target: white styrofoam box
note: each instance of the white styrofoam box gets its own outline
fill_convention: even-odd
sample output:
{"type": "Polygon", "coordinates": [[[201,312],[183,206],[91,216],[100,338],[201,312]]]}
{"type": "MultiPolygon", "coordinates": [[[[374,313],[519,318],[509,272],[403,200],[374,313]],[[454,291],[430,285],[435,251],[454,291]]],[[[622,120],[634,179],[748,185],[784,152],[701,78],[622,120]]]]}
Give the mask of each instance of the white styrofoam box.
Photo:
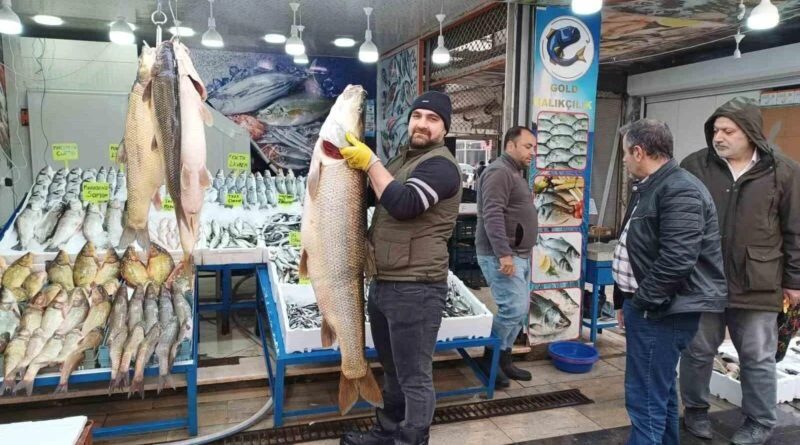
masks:
{"type": "Polygon", "coordinates": [[[472,316],[458,317],[448,317],[442,318],[442,322],[437,337],[437,341],[444,341],[463,338],[474,338],[487,337],[491,335],[491,328],[493,317],[491,312],[464,284],[460,279],[450,272],[448,278],[449,283],[454,283],[457,288],[466,301],[473,309],[476,315],[472,316]]]}
{"type": "Polygon", "coordinates": [[[267,259],[267,252],[266,248],[260,247],[252,248],[235,248],[213,249],[198,249],[194,250],[199,254],[200,259],[198,264],[207,265],[244,264],[258,264],[265,263],[267,259]]]}
{"type": "MultiPolygon", "coordinates": [[[[741,382],[730,377],[720,374],[716,372],[712,372],[710,387],[710,393],[725,400],[741,408],[742,402],[741,382]]],[[[795,397],[797,385],[797,377],[789,375],[777,369],[777,403],[791,402],[795,397]]]]}
{"type": "MultiPolygon", "coordinates": [[[[278,308],[281,332],[284,339],[284,348],[287,353],[300,352],[323,349],[321,338],[321,328],[301,329],[290,329],[286,309],[288,303],[304,305],[317,301],[312,286],[308,284],[288,284],[279,282],[277,276],[277,270],[274,264],[269,263],[269,272],[272,291],[278,308]]],[[[370,348],[374,347],[370,324],[365,322],[365,346],[370,348]]],[[[332,349],[338,349],[338,343],[334,343],[332,349]]]]}

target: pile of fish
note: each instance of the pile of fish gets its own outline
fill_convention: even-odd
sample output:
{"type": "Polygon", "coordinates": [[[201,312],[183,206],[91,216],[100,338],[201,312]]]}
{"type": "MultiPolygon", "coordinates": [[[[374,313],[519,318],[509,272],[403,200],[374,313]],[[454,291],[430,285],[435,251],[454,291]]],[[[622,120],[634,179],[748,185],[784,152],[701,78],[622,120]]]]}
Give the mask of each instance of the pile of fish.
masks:
{"type": "Polygon", "coordinates": [[[292,303],[287,303],[286,311],[290,329],[311,329],[320,328],[322,323],[322,317],[317,303],[315,302],[303,306],[292,303]]]}
{"type": "Polygon", "coordinates": [[[218,202],[221,206],[228,206],[227,201],[228,194],[233,193],[241,194],[244,209],[249,210],[268,209],[277,207],[280,203],[280,195],[288,196],[292,202],[303,202],[305,191],[306,179],[301,176],[296,178],[291,169],[285,175],[283,170],[279,169],[277,175],[273,176],[267,169],[262,176],[261,172],[237,174],[231,171],[226,177],[221,169],[217,172],[210,187],[206,191],[204,200],[208,203],[218,202]]]}
{"type": "Polygon", "coordinates": [[[139,59],[138,74],[130,94],[124,137],[119,156],[126,166],[130,179],[127,185],[128,201],[125,210],[125,228],[119,244],[120,248],[127,247],[135,238],[143,249],[149,246],[148,218],[151,201],[162,184],[166,184],[166,188],[173,202],[180,244],[184,253],[182,265],[190,262],[200,229],[200,217],[206,190],[211,184],[211,176],[206,167],[206,146],[204,125],[212,125],[212,117],[204,102],[208,98],[205,86],[194,68],[188,48],[175,39],[161,42],[155,49],[144,46],[139,59]]]}
{"type": "Polygon", "coordinates": [[[300,249],[292,246],[284,245],[277,247],[272,247],[268,248],[269,255],[268,259],[276,266],[279,283],[292,284],[298,284],[300,279],[298,270],[300,259],[300,249]]]}
{"type": "Polygon", "coordinates": [[[277,213],[270,216],[267,220],[265,224],[261,229],[266,246],[281,246],[288,245],[290,241],[291,233],[300,230],[301,215],[286,213],[277,213]]]}
{"type": "Polygon", "coordinates": [[[19,214],[14,225],[18,244],[12,249],[22,251],[31,251],[36,249],[37,242],[40,250],[55,251],[64,248],[74,237],[81,237],[92,242],[101,249],[111,246],[116,246],[122,233],[122,211],[127,200],[127,179],[125,171],[102,167],[98,170],[74,168],[69,171],[63,168],[57,171],[48,166],[42,169],[36,176],[26,206],[19,214]],[[99,204],[84,202],[82,194],[82,183],[94,182],[109,183],[110,202],[99,204]]]}
{"type": "MultiPolygon", "coordinates": [[[[120,305],[135,307],[137,291],[128,303],[128,287],[138,289],[143,296],[145,286],[163,290],[174,268],[174,261],[167,251],[156,244],[150,244],[146,265],[131,246],[120,259],[114,249],[108,249],[101,261],[93,243],[88,241],[72,263],[66,251],[60,251],[54,260],[47,262],[43,271],[34,270],[32,253],[26,254],[7,267],[2,261],[2,290],[0,294],[0,353],[4,353],[3,383],[0,393],[24,391],[30,396],[37,375],[44,368],[59,367],[61,376],[56,392],[66,392],[70,374],[80,366],[86,352],[96,350],[102,343],[104,338],[118,338],[120,305]],[[105,333],[110,314],[112,322],[105,333]]],[[[191,294],[192,277],[182,274],[171,278],[172,293],[166,292],[175,307],[169,311],[176,319],[175,339],[169,345],[175,348],[183,338],[191,338],[192,312],[185,297],[191,294]]],[[[167,353],[160,375],[166,378],[171,362],[167,353]]],[[[142,359],[142,368],[151,359],[149,355],[142,359]]],[[[126,312],[126,322],[137,317],[126,312]]],[[[126,335],[122,346],[129,346],[126,335]]],[[[113,366],[112,375],[116,376],[117,366],[113,366]]]]}
{"type": "Polygon", "coordinates": [[[589,124],[589,117],[584,114],[547,112],[539,115],[537,123],[537,130],[536,169],[565,170],[582,170],[586,168],[588,148],[589,124]]]}
{"type": "Polygon", "coordinates": [[[443,312],[443,318],[472,316],[476,315],[474,308],[468,301],[468,296],[463,294],[460,289],[455,280],[449,280],[448,287],[448,291],[445,304],[445,309],[443,312]]]}
{"type": "Polygon", "coordinates": [[[237,218],[229,224],[221,224],[216,221],[204,224],[201,229],[200,243],[210,249],[235,248],[251,248],[264,246],[262,232],[248,222],[241,218],[237,218]]]}
{"type": "Polygon", "coordinates": [[[159,394],[167,382],[173,387],[169,374],[181,344],[185,340],[191,341],[193,330],[192,310],[190,305],[192,284],[189,276],[181,275],[172,282],[172,287],[163,284],[159,286],[156,282],[137,285],[130,300],[126,288],[121,288],[114,298],[106,339],[111,365],[111,379],[108,393],[128,387],[128,395],[139,393],[144,399],[144,369],[149,365],[154,354],[157,359],[159,374],[157,390],[159,394]],[[131,364],[134,370],[133,377],[130,381],[131,364]]]}

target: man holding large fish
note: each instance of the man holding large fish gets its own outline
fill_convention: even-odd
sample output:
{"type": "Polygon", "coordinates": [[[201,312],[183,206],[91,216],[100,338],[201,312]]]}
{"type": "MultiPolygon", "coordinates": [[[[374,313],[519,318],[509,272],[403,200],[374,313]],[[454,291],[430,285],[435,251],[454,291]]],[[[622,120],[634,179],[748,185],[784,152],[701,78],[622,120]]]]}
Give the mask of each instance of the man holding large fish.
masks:
{"type": "Polygon", "coordinates": [[[373,340],[384,371],[383,406],[377,410],[376,427],[367,433],[349,433],[341,439],[341,444],[427,444],[436,401],[432,373],[432,358],[447,294],[448,260],[447,243],[456,221],[461,197],[460,171],[457,162],[444,144],[444,137],[449,129],[452,101],[444,94],[430,90],[416,98],[409,114],[409,144],[383,166],[375,153],[352,134],[346,136],[351,146],[339,150],[350,168],[367,172],[375,199],[375,211],[368,236],[370,249],[374,255],[375,280],[371,283],[368,304],[373,340]]]}

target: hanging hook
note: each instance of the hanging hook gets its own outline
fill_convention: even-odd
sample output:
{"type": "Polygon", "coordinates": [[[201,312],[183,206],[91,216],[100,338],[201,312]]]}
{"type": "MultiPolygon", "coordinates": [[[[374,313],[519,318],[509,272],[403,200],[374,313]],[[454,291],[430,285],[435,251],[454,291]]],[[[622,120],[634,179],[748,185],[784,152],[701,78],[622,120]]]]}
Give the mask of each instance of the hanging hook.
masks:
{"type": "Polygon", "coordinates": [[[162,2],[163,1],[159,0],[157,4],[157,9],[151,15],[151,19],[152,23],[156,25],[156,45],[160,44],[162,40],[162,25],[167,23],[168,19],[167,15],[163,12],[162,7],[162,2]]]}

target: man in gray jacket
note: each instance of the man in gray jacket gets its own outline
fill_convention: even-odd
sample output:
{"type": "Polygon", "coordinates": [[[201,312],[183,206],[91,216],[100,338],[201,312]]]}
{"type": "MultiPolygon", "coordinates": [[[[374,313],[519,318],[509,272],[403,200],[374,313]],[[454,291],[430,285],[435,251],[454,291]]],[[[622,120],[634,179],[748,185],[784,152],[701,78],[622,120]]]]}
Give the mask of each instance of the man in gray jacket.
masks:
{"type": "MultiPolygon", "coordinates": [[[[525,174],[530,165],[536,144],[535,133],[526,127],[513,127],[507,131],[504,140],[505,151],[497,161],[486,167],[481,176],[477,191],[477,220],[476,247],[479,264],[498,306],[498,311],[493,320],[492,333],[501,338],[500,366],[495,385],[500,388],[509,387],[509,379],[528,381],[532,378],[530,373],[512,365],[511,348],[526,320],[529,308],[530,254],[537,237],[538,225],[537,214],[525,174]]],[[[492,353],[487,347],[481,366],[487,374],[492,353]]]]}

